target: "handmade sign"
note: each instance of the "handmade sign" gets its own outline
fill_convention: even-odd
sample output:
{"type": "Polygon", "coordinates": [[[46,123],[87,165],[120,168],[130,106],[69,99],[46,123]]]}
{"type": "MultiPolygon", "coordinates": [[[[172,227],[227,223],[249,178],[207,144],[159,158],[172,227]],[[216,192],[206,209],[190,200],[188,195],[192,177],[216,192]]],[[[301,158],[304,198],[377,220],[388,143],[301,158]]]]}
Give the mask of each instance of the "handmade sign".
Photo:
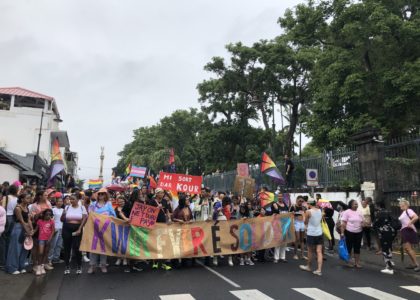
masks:
{"type": "Polygon", "coordinates": [[[239,195],[242,195],[249,199],[252,199],[255,189],[255,180],[252,178],[248,177],[236,176],[234,184],[233,191],[239,195]]]}
{"type": "Polygon", "coordinates": [[[134,226],[146,228],[151,229],[155,225],[159,212],[159,208],[141,203],[137,202],[135,202],[131,211],[130,218],[130,224],[134,226]]]}
{"type": "Polygon", "coordinates": [[[249,167],[247,163],[238,163],[237,166],[237,175],[240,176],[245,177],[249,177],[249,167]]]}
{"type": "Polygon", "coordinates": [[[283,214],[266,217],[252,218],[240,220],[222,221],[216,223],[210,222],[198,222],[187,224],[174,223],[169,225],[164,223],[156,223],[153,229],[132,226],[122,220],[108,216],[91,213],[84,228],[80,250],[110,256],[115,256],[133,259],[169,259],[221,255],[232,255],[270,248],[293,242],[295,238],[292,214],[283,214]]]}
{"type": "Polygon", "coordinates": [[[170,191],[175,191],[194,194],[197,194],[201,192],[202,176],[193,176],[189,175],[172,173],[160,172],[159,177],[158,187],[170,191]]]}

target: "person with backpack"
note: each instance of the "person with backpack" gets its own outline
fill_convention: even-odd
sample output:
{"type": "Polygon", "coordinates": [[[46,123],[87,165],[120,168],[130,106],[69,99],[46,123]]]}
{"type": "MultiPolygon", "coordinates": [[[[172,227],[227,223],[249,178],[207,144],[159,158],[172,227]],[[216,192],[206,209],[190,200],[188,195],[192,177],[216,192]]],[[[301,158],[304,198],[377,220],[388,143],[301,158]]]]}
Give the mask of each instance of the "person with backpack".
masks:
{"type": "Polygon", "coordinates": [[[375,222],[373,223],[373,227],[375,230],[377,232],[383,257],[385,264],[385,269],[380,271],[385,274],[393,275],[394,271],[393,269],[394,263],[392,260],[392,244],[397,234],[397,232],[401,227],[401,223],[396,219],[392,217],[390,212],[385,209],[385,203],[383,202],[378,203],[379,209],[378,211],[377,209],[375,222]]]}
{"type": "Polygon", "coordinates": [[[408,254],[412,262],[412,264],[406,268],[412,269],[416,272],[420,272],[420,266],[416,259],[416,254],[412,246],[419,244],[418,234],[417,236],[417,230],[414,224],[418,221],[419,217],[413,210],[409,208],[409,201],[404,198],[400,199],[400,209],[403,211],[399,218],[402,226],[401,229],[401,236],[404,249],[408,254]]]}

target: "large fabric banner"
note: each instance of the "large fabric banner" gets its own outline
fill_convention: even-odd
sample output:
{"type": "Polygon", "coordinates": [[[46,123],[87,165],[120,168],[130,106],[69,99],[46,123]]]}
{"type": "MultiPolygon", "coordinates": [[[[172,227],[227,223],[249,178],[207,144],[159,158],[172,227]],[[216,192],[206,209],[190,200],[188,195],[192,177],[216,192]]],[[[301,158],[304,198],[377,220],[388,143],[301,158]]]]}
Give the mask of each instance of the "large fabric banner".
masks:
{"type": "Polygon", "coordinates": [[[137,259],[168,259],[188,257],[195,257],[236,254],[279,246],[285,243],[293,242],[295,237],[292,214],[285,214],[240,220],[212,222],[197,222],[189,224],[169,224],[156,223],[152,229],[132,226],[122,220],[102,215],[91,213],[84,228],[80,250],[100,254],[137,259]]]}

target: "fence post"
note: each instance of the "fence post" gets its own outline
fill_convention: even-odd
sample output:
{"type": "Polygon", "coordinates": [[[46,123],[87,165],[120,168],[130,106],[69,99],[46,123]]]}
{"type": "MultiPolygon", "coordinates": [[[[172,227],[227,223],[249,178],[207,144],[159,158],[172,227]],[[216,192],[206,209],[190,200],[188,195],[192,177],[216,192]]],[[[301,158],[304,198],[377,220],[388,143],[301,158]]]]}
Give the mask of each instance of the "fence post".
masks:
{"type": "MultiPolygon", "coordinates": [[[[359,174],[361,183],[369,181],[375,183],[375,189],[373,193],[374,202],[378,202],[383,199],[385,174],[384,171],[384,146],[383,142],[379,140],[379,130],[375,128],[367,128],[362,131],[350,137],[355,142],[359,166],[359,174]]],[[[390,204],[386,202],[387,208],[390,204]]]]}

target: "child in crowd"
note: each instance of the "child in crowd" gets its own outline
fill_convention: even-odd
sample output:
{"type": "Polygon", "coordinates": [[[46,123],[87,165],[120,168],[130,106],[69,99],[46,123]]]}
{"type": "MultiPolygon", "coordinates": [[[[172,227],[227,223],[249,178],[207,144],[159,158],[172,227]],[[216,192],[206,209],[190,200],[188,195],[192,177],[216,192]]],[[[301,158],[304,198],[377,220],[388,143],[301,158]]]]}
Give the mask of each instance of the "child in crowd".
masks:
{"type": "Polygon", "coordinates": [[[46,273],[44,266],[44,262],[46,261],[50,244],[55,230],[54,220],[52,219],[53,215],[52,209],[46,209],[42,214],[40,219],[37,220],[35,232],[36,230],[38,233],[38,250],[36,259],[35,264],[35,275],[39,276],[46,273]]]}

